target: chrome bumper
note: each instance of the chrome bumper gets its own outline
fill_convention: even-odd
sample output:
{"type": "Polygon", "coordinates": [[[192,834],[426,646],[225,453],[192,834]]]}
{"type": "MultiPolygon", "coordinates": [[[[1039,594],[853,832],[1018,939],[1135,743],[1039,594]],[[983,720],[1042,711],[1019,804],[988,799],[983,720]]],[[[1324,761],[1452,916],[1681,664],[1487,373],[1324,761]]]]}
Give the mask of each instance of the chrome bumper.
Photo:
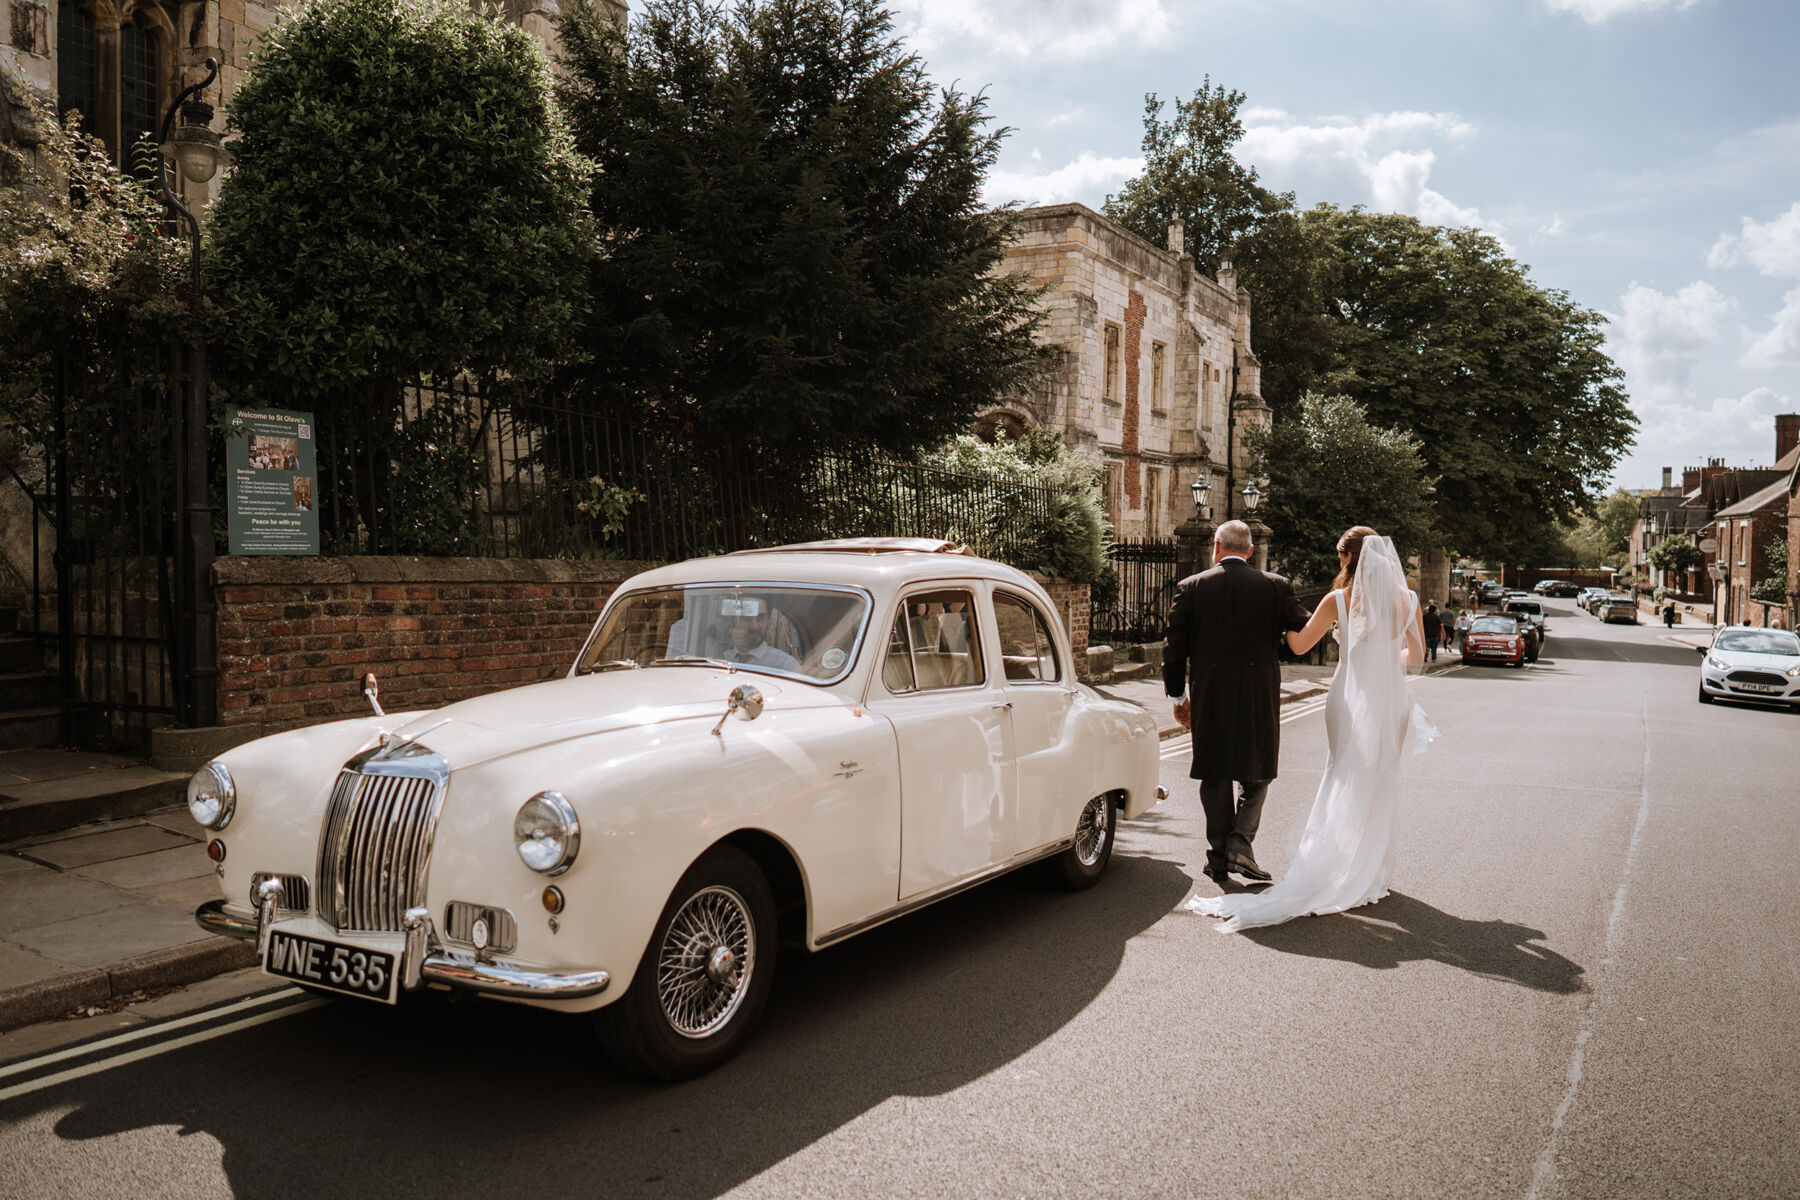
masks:
{"type": "MultiPolygon", "coordinates": [[[[404,974],[409,988],[416,987],[421,980],[477,992],[524,999],[576,999],[600,994],[610,985],[609,971],[557,973],[536,971],[456,956],[433,949],[422,956],[416,977],[409,971],[404,974]]],[[[202,904],[194,916],[198,925],[208,933],[259,942],[259,921],[228,912],[222,899],[202,904]]]]}

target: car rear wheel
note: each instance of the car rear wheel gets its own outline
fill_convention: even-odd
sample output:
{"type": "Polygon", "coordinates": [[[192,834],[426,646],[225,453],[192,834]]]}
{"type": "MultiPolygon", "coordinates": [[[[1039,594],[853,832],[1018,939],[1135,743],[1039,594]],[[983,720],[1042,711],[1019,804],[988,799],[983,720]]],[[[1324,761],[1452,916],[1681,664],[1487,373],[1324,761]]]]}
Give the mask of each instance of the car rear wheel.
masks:
{"type": "Polygon", "coordinates": [[[671,1081],[695,1077],[721,1064],[738,1050],[758,1018],[768,996],[774,972],[776,915],[772,893],[761,871],[747,855],[731,846],[718,846],[703,856],[680,879],[655,927],[626,996],[592,1015],[602,1049],[622,1069],[648,1079],[671,1081]]]}
{"type": "Polygon", "coordinates": [[[1116,832],[1117,808],[1111,793],[1093,797],[1083,808],[1077,819],[1074,840],[1068,848],[1048,862],[1049,875],[1053,882],[1069,891],[1086,889],[1098,881],[1109,863],[1116,832]]]}

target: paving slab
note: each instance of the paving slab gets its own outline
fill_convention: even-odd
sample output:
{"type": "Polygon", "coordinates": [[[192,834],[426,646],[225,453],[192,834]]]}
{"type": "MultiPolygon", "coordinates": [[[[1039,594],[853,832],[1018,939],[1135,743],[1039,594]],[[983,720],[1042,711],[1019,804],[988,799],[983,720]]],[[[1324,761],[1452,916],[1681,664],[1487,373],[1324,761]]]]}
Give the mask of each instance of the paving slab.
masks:
{"type": "Polygon", "coordinates": [[[137,824],[128,827],[31,846],[28,851],[30,858],[67,870],[96,863],[156,852],[194,843],[198,839],[156,827],[137,824]]]}
{"type": "Polygon", "coordinates": [[[47,959],[21,947],[15,946],[5,941],[0,941],[0,990],[52,977],[61,973],[66,969],[63,964],[47,959]]]}
{"type": "Polygon", "coordinates": [[[139,894],[154,900],[177,906],[191,913],[204,903],[220,899],[223,894],[218,876],[210,872],[201,876],[176,880],[139,889],[139,894]]]}
{"type": "Polygon", "coordinates": [[[143,766],[143,760],[136,757],[82,752],[63,749],[20,749],[0,752],[0,794],[7,794],[11,785],[35,783],[84,775],[101,775],[107,772],[143,766]]]}
{"type": "Polygon", "coordinates": [[[212,877],[216,866],[207,856],[204,845],[196,841],[185,845],[123,858],[111,859],[73,868],[69,873],[125,889],[137,890],[200,876],[212,877]]]}
{"type": "Polygon", "coordinates": [[[8,940],[42,956],[77,967],[99,968],[141,954],[148,948],[180,946],[210,937],[194,921],[192,910],[131,896],[132,902],[55,924],[41,924],[13,932],[8,940]]]}
{"type": "Polygon", "coordinates": [[[0,853],[0,877],[44,869],[40,865],[11,853],[0,853]]]}
{"type": "Polygon", "coordinates": [[[4,881],[4,904],[0,906],[0,936],[16,943],[21,942],[18,932],[82,918],[130,903],[135,899],[131,894],[93,880],[84,879],[35,864],[33,872],[7,875],[4,881]]]}

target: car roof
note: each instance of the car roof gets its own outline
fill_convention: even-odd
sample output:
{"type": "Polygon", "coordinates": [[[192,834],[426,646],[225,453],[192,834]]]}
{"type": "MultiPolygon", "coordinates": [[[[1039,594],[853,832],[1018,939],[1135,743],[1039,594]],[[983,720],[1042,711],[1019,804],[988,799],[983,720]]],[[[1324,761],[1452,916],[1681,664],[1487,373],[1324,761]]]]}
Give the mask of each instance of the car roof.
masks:
{"type": "Polygon", "coordinates": [[[929,539],[858,539],[790,545],[689,560],[649,570],[626,580],[620,591],[649,587],[715,582],[775,583],[798,582],[862,587],[874,591],[887,591],[918,580],[972,578],[1003,582],[1040,594],[1041,588],[1029,575],[1010,566],[972,554],[951,543],[929,539]]]}

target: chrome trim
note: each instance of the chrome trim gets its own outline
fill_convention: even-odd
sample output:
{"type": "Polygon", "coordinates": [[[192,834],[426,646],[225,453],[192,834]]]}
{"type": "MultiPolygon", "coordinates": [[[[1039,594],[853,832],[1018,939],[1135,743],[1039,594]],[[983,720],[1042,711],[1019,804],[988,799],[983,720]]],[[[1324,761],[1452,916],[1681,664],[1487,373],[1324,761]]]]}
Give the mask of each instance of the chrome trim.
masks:
{"type": "MultiPolygon", "coordinates": [[[[535,795],[521,806],[520,812],[533,803],[541,801],[555,812],[565,831],[565,850],[558,862],[547,870],[531,867],[529,863],[525,863],[527,867],[547,877],[556,877],[568,872],[578,854],[581,840],[579,818],[571,802],[558,791],[543,791],[535,795]]],[[[515,852],[518,854],[523,842],[518,839],[515,813],[515,852]]],[[[524,862],[522,852],[518,856],[524,862]]]]}
{"type": "Polygon", "coordinates": [[[721,731],[726,719],[735,713],[744,721],[754,720],[763,713],[764,699],[761,691],[750,685],[740,685],[733,688],[728,696],[728,707],[710,732],[715,737],[722,737],[721,731]]]}
{"type": "Polygon", "coordinates": [[[187,801],[190,817],[204,828],[215,832],[222,831],[229,825],[235,812],[236,795],[235,784],[228,769],[221,763],[214,761],[199,769],[189,781],[187,801]],[[193,779],[203,772],[211,774],[221,789],[222,794],[219,817],[212,823],[201,822],[193,817],[192,800],[193,779]]]}
{"type": "Polygon", "coordinates": [[[385,717],[385,713],[379,702],[379,687],[376,675],[372,672],[367,672],[362,678],[362,693],[373,709],[374,713],[377,717],[385,717]]]}
{"type": "Polygon", "coordinates": [[[976,874],[915,897],[871,916],[842,926],[818,937],[815,945],[822,947],[905,915],[932,903],[972,888],[1015,870],[1062,852],[1073,844],[1074,838],[1070,836],[990,867],[976,874]]]}
{"type": "Polygon", "coordinates": [[[432,953],[421,964],[423,978],[428,981],[490,994],[519,998],[542,999],[574,999],[600,994],[610,983],[610,973],[604,970],[564,973],[534,971],[495,963],[480,962],[444,953],[432,953]]]}
{"type": "Polygon", "coordinates": [[[633,596],[663,591],[677,591],[692,588],[756,588],[842,592],[859,596],[865,601],[862,620],[847,657],[844,670],[835,676],[823,679],[801,674],[773,671],[747,663],[728,664],[739,669],[751,669],[778,679],[789,679],[820,687],[830,687],[842,682],[856,670],[874,610],[874,595],[869,589],[850,584],[825,584],[778,580],[719,580],[687,583],[674,583],[638,588],[630,592],[615,592],[602,609],[569,670],[567,678],[574,678],[580,665],[595,642],[613,608],[633,596]]]}
{"type": "Polygon", "coordinates": [[[431,938],[429,911],[421,906],[407,909],[404,915],[404,930],[405,934],[401,984],[407,991],[415,990],[420,986],[422,969],[427,959],[431,938]]]}
{"type": "Polygon", "coordinates": [[[486,920],[490,932],[489,942],[481,949],[487,953],[504,954],[517,949],[517,923],[514,913],[508,908],[452,899],[446,906],[444,916],[443,941],[475,947],[472,928],[477,920],[486,920]]]}
{"type": "Polygon", "coordinates": [[[195,912],[195,922],[206,933],[254,942],[259,937],[256,919],[239,916],[229,911],[225,899],[204,902],[195,912]]]}
{"type": "Polygon", "coordinates": [[[1157,801],[1167,800],[1170,794],[1168,788],[1159,784],[1155,790],[1156,797],[1157,801]]]}
{"type": "Polygon", "coordinates": [[[275,922],[277,910],[281,907],[283,887],[279,879],[268,879],[258,885],[255,891],[257,917],[256,944],[259,957],[266,956],[268,934],[275,922]]]}
{"type": "Polygon", "coordinates": [[[431,852],[450,770],[443,759],[415,742],[373,747],[352,758],[336,779],[320,833],[316,914],[330,927],[340,932],[400,931],[406,913],[425,893],[431,852]]]}
{"type": "Polygon", "coordinates": [[[253,908],[256,903],[257,891],[262,883],[269,880],[278,880],[282,887],[280,910],[287,913],[304,913],[309,910],[311,889],[308,877],[299,874],[267,872],[252,873],[249,893],[253,908]]]}

